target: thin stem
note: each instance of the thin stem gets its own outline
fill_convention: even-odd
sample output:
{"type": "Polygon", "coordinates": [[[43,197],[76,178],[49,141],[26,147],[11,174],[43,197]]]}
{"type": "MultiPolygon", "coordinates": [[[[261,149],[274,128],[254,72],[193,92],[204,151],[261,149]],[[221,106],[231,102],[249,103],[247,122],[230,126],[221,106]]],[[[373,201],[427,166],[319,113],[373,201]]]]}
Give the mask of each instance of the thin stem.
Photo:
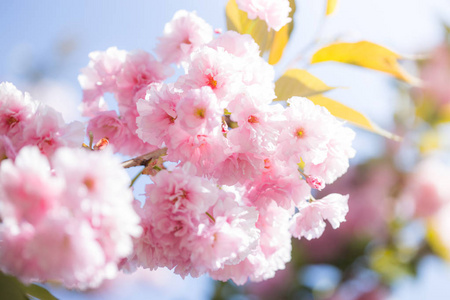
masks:
{"type": "Polygon", "coordinates": [[[131,180],[130,187],[130,188],[134,185],[135,181],[141,176],[145,168],[145,167],[131,180]]]}
{"type": "Polygon", "coordinates": [[[158,149],[152,152],[136,157],[126,161],[121,164],[123,168],[128,168],[138,166],[147,166],[147,165],[152,159],[156,159],[167,154],[167,148],[161,148],[163,149],[158,149]]]}

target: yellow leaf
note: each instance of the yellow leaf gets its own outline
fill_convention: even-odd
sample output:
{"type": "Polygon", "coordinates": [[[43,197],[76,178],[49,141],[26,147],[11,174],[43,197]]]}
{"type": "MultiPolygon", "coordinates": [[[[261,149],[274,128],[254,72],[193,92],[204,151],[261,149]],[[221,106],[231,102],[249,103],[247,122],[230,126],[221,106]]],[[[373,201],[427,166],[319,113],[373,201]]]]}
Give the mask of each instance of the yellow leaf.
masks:
{"type": "Polygon", "coordinates": [[[305,70],[299,69],[290,69],[283,74],[275,83],[275,92],[277,96],[276,101],[286,100],[294,96],[309,97],[315,95],[320,94],[335,88],[328,86],[322,81],[305,70]]]}
{"type": "Polygon", "coordinates": [[[385,137],[397,141],[402,139],[398,136],[393,134],[381,128],[377,125],[373,123],[370,119],[359,112],[339,102],[321,95],[316,95],[308,98],[317,105],[325,106],[330,113],[336,117],[347,121],[357,126],[385,137]]]}
{"type": "Polygon", "coordinates": [[[337,0],[327,0],[326,14],[327,16],[332,14],[335,11],[337,3],[337,0]]]}
{"type": "MultiPolygon", "coordinates": [[[[230,0],[226,6],[226,12],[227,26],[228,30],[233,30],[241,34],[250,34],[252,37],[259,46],[261,51],[261,55],[270,50],[269,59],[269,63],[276,64],[280,59],[291,34],[294,25],[293,21],[286,25],[276,33],[273,29],[269,30],[264,20],[257,19],[251,20],[247,18],[247,13],[239,9],[235,0],[230,0]]],[[[295,0],[290,0],[291,11],[289,15],[292,19],[295,11],[295,0]]]]}
{"type": "Polygon", "coordinates": [[[420,140],[419,143],[419,148],[420,152],[426,154],[430,152],[434,151],[440,148],[441,146],[441,138],[438,132],[434,130],[429,130],[422,135],[420,140]]]}
{"type": "Polygon", "coordinates": [[[289,39],[289,35],[288,30],[289,30],[288,25],[284,25],[279,31],[275,33],[273,41],[271,47],[269,56],[268,61],[269,64],[274,65],[280,60],[283,53],[284,49],[287,44],[289,39]]]}
{"type": "Polygon", "coordinates": [[[316,63],[328,61],[335,61],[355,65],[388,73],[399,79],[412,84],[418,84],[419,80],[415,78],[402,69],[398,61],[402,56],[386,48],[368,41],[362,41],[354,43],[335,43],[318,50],[313,56],[311,63],[316,63]]]}
{"type": "Polygon", "coordinates": [[[434,229],[433,220],[428,220],[427,225],[426,239],[432,250],[438,255],[444,259],[448,261],[450,261],[450,253],[449,251],[442,241],[440,236],[438,232],[434,229]]]}

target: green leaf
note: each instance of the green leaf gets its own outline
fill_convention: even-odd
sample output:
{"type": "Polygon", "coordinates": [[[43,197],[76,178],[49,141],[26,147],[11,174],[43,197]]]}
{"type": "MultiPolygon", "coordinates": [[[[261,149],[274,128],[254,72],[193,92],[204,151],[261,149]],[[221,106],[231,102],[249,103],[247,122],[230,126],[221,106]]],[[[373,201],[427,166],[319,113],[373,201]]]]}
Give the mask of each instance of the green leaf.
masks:
{"type": "Polygon", "coordinates": [[[0,272],[0,299],[17,300],[27,300],[28,298],[25,293],[24,288],[25,290],[25,286],[18,280],[15,277],[11,276],[5,274],[0,272]]]}
{"type": "Polygon", "coordinates": [[[380,71],[387,73],[399,79],[412,84],[419,84],[420,80],[410,75],[402,68],[398,62],[399,59],[403,59],[402,56],[384,47],[368,41],[362,41],[354,43],[335,43],[318,50],[312,57],[311,63],[316,63],[329,61],[333,61],[356,65],[362,67],[380,71]]]}
{"type": "Polygon", "coordinates": [[[41,300],[57,300],[57,298],[51,294],[48,290],[40,286],[35,284],[31,284],[31,285],[26,286],[25,289],[26,294],[41,300]]]}
{"type": "Polygon", "coordinates": [[[299,69],[290,69],[283,74],[275,83],[275,92],[277,96],[276,101],[286,100],[294,96],[308,97],[324,93],[325,92],[334,89],[334,87],[329,87],[322,81],[305,70],[299,69]]]}
{"type": "Polygon", "coordinates": [[[321,105],[328,109],[329,112],[336,117],[347,121],[359,127],[396,141],[400,141],[402,138],[381,128],[370,120],[370,119],[359,112],[339,102],[321,95],[316,95],[308,98],[312,101],[317,105],[321,105]]]}

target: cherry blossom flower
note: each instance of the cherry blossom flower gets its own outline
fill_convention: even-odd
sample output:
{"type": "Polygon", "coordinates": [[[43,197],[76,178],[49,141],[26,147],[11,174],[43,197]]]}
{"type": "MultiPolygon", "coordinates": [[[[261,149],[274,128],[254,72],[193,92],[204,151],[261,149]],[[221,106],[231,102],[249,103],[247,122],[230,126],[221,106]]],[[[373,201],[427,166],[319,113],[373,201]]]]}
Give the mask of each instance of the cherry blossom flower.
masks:
{"type": "Polygon", "coordinates": [[[184,10],[178,10],[175,14],[172,20],[164,26],[164,35],[159,38],[159,43],[156,48],[155,51],[164,63],[174,63],[178,64],[187,61],[191,53],[198,49],[201,46],[211,41],[213,36],[213,31],[211,26],[193,12],[188,12],[184,10]]]}
{"type": "Polygon", "coordinates": [[[299,212],[294,215],[290,229],[293,236],[299,238],[304,237],[309,240],[320,237],[322,234],[326,226],[325,220],[327,220],[332,226],[335,229],[339,227],[340,223],[345,221],[345,217],[348,211],[348,195],[344,196],[339,194],[331,194],[319,200],[316,200],[302,205],[299,209],[299,212]]]}
{"type": "Polygon", "coordinates": [[[289,16],[289,12],[291,11],[288,0],[235,0],[239,8],[247,13],[249,19],[253,19],[258,18],[265,21],[268,25],[269,29],[272,28],[276,31],[280,30],[281,28],[292,20],[289,16]]]}

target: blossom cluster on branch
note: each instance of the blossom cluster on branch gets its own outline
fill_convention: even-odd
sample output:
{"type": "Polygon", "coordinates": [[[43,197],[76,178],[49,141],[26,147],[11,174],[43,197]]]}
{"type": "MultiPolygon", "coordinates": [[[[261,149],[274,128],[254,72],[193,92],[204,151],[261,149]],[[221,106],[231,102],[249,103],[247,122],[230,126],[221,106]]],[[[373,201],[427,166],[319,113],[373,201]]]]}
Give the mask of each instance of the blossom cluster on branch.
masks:
{"type": "Polygon", "coordinates": [[[182,276],[199,276],[206,273],[218,280],[232,280],[238,284],[270,278],[291,259],[291,237],[320,238],[327,221],[336,229],[346,219],[348,195],[332,194],[316,200],[311,193],[333,182],[348,170],[348,160],[356,154],[351,144],[355,133],[325,109],[305,98],[292,97],[283,105],[274,103],[274,70],[260,55],[259,47],[250,36],[229,31],[214,37],[212,27],[194,13],[179,11],[167,25],[156,49],[159,59],[142,50],[129,52],[114,47],[89,54],[90,61],[79,77],[83,93],[82,111],[89,119],[86,132],[96,140],[106,138],[110,144],[107,150],[77,149],[83,142],[82,136],[73,143],[74,132],[79,133],[80,124],[66,125],[54,111],[34,102],[9,83],[0,84],[1,145],[0,186],[0,269],[28,281],[57,280],[70,287],[95,287],[105,278],[111,278],[120,269],[169,267],[182,276]],[[125,155],[140,156],[150,153],[151,160],[140,160],[150,171],[152,182],[145,187],[146,203],[132,202],[132,193],[121,165],[111,150],[125,155]],[[106,92],[114,94],[117,110],[109,109],[103,97],[106,92]],[[173,79],[174,64],[184,68],[184,74],[173,79]],[[175,163],[176,167],[169,167],[161,161],[175,163]],[[43,252],[41,247],[51,247],[51,252],[43,252]]]}

